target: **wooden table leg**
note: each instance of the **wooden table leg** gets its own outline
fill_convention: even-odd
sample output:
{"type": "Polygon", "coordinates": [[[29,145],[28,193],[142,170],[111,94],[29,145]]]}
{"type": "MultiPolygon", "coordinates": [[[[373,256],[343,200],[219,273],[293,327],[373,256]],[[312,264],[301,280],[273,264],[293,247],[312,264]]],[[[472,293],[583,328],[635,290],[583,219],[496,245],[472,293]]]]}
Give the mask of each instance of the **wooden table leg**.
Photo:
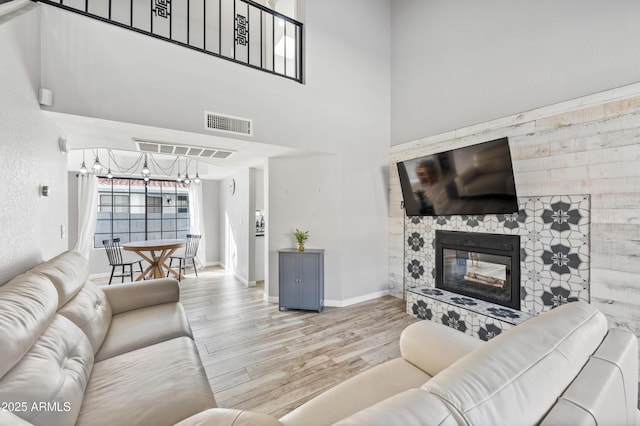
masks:
{"type": "Polygon", "coordinates": [[[162,267],[169,273],[173,274],[173,275],[176,279],[180,279],[185,277],[180,276],[180,272],[181,271],[177,272],[166,264],[166,260],[178,249],[174,248],[169,251],[164,257],[162,263],[162,267]]]}
{"type": "Polygon", "coordinates": [[[140,281],[145,278],[154,267],[154,261],[147,256],[141,251],[135,251],[137,254],[150,264],[142,273],[136,280],[136,281],[140,281]]]}

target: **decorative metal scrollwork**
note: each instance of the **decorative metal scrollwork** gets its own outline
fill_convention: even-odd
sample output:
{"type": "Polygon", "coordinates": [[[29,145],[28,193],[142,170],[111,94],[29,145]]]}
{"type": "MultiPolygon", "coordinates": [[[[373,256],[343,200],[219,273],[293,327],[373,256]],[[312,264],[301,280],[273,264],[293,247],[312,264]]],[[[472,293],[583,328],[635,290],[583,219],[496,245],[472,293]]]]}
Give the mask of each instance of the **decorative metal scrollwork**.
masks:
{"type": "Polygon", "coordinates": [[[152,11],[156,17],[168,18],[171,15],[170,10],[171,0],[154,0],[154,8],[153,6],[152,11]]]}
{"type": "Polygon", "coordinates": [[[248,21],[246,17],[237,13],[235,21],[235,43],[244,46],[248,44],[249,38],[248,21]]]}

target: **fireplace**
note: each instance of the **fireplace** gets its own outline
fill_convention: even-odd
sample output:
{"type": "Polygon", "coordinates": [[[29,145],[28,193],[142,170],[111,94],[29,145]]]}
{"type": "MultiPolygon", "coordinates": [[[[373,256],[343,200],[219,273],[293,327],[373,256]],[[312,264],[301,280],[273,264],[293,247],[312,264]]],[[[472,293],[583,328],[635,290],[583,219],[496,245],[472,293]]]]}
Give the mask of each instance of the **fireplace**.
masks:
{"type": "Polygon", "coordinates": [[[520,237],[515,235],[504,235],[437,230],[435,239],[436,249],[436,287],[453,292],[518,310],[520,310],[520,237]]]}

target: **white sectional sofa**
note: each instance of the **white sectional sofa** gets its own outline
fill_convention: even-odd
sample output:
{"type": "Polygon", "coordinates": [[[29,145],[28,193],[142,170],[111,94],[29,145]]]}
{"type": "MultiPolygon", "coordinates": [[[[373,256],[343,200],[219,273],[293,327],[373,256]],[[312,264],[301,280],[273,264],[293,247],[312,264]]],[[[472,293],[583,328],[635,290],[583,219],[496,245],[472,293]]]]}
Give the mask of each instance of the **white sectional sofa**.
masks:
{"type": "Polygon", "coordinates": [[[0,425],[195,425],[437,425],[637,425],[638,341],[632,333],[619,329],[608,329],[605,317],[593,306],[580,302],[571,303],[522,323],[485,343],[447,327],[426,320],[407,326],[399,340],[402,356],[346,380],[279,419],[263,414],[217,407],[198,354],[184,310],[180,304],[177,280],[164,279],[100,288],[89,282],[87,261],[76,252],[67,252],[26,272],[0,288],[0,425]]]}
{"type": "Polygon", "coordinates": [[[67,252],[17,277],[0,288],[0,404],[0,424],[71,425],[170,425],[208,408],[217,407],[198,354],[185,313],[179,301],[179,288],[176,280],[165,279],[101,288],[88,281],[88,261],[77,252],[67,252]]]}

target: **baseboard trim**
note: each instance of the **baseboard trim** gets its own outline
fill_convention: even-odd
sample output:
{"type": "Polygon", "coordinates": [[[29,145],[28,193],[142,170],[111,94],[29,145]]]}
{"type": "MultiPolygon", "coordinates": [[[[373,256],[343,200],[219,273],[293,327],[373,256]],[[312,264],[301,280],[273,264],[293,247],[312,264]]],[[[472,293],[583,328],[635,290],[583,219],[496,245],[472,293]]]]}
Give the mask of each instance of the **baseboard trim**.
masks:
{"type": "Polygon", "coordinates": [[[365,295],[343,300],[331,300],[325,299],[324,305],[330,307],[344,307],[363,302],[389,295],[389,290],[384,290],[365,295]]]}
{"type": "MultiPolygon", "coordinates": [[[[324,306],[331,307],[345,307],[359,303],[379,298],[390,294],[389,289],[353,298],[340,301],[336,300],[329,300],[325,299],[324,306]]],[[[268,296],[267,294],[263,294],[263,301],[270,303],[279,303],[279,296],[268,296]]]]}
{"type": "Polygon", "coordinates": [[[234,278],[241,282],[243,284],[248,287],[252,287],[256,286],[256,281],[250,281],[245,278],[240,276],[236,274],[234,274],[234,278]]]}

